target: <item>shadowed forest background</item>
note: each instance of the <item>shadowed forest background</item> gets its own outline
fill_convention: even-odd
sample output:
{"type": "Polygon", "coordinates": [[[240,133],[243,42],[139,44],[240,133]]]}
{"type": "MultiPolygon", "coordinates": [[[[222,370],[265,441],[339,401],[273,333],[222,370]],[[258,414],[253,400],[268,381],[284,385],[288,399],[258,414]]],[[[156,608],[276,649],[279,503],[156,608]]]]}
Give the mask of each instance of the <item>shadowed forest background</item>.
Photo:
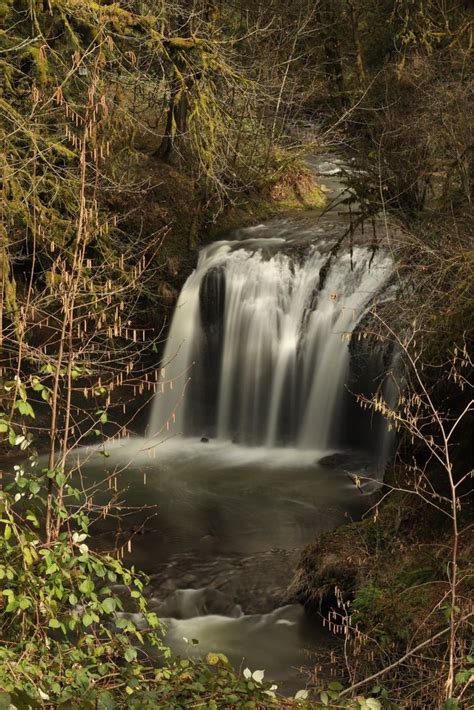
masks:
{"type": "MultiPolygon", "coordinates": [[[[321,708],[469,708],[473,702],[474,652],[472,645],[473,558],[472,525],[473,148],[473,5],[467,0],[135,0],[115,2],[76,0],[0,0],[1,131],[0,316],[0,441],[2,481],[0,499],[0,708],[321,708]],[[354,398],[356,406],[385,419],[398,436],[383,482],[362,518],[324,532],[298,552],[297,567],[288,571],[281,603],[303,604],[308,618],[323,618],[336,637],[329,651],[305,664],[297,697],[287,697],[257,673],[233,666],[218,647],[203,659],[182,657],[168,651],[159,616],[149,605],[149,581],[132,558],[132,547],[142,530],[125,522],[135,512],[125,506],[115,470],[97,485],[82,476],[79,447],[97,446],[106,465],[110,442],[143,433],[152,400],[165,376],[164,346],[179,294],[196,265],[199,251],[236,230],[287,220],[308,220],[329,214],[346,220],[319,275],[321,285],[338,255],[351,254],[362,243],[374,258],[387,251],[393,262],[393,294],[363,316],[348,347],[352,354],[381,348],[386,372],[397,353],[397,397],[390,402],[381,388],[354,398]],[[313,158],[339,157],[343,191],[335,197],[311,168],[313,158]],[[118,534],[108,547],[98,533],[109,518],[118,534]],[[105,484],[108,502],[95,495],[105,484]],[[142,614],[143,625],[135,624],[132,613],[142,614]]],[[[176,410],[168,411],[167,429],[176,422],[176,410]]],[[[362,485],[359,476],[350,474],[355,492],[362,485]]]]}

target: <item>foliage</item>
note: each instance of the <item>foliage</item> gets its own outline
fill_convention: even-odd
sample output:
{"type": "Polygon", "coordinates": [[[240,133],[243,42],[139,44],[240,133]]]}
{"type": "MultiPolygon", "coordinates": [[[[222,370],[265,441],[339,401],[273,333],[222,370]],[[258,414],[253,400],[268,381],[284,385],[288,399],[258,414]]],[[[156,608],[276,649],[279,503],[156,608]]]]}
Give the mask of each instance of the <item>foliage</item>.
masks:
{"type": "MultiPolygon", "coordinates": [[[[14,465],[14,474],[0,493],[0,598],[2,647],[0,651],[0,707],[39,707],[98,708],[194,707],[196,702],[205,702],[208,707],[229,707],[255,708],[277,706],[269,684],[263,683],[263,674],[239,677],[222,654],[211,654],[203,661],[173,658],[161,639],[162,628],[155,614],[149,611],[142,593],[146,578],[127,568],[115,557],[94,552],[89,546],[91,518],[87,505],[83,505],[84,491],[74,486],[63,468],[40,468],[41,459],[32,453],[27,463],[14,465]],[[41,523],[48,509],[48,483],[52,479],[59,488],[64,487],[64,497],[52,497],[51,520],[61,519],[63,529],[52,538],[45,540],[41,523]],[[118,586],[124,588],[138,610],[139,624],[121,612],[123,608],[122,596],[117,593],[118,586]]],[[[21,435],[11,439],[14,445],[28,449],[30,440],[21,435]]]]}
{"type": "Polygon", "coordinates": [[[55,506],[55,512],[63,518],[67,528],[47,544],[40,532],[46,504],[44,481],[52,477],[61,486],[64,475],[60,470],[38,469],[38,458],[32,454],[27,465],[15,465],[15,477],[0,494],[0,578],[2,582],[0,632],[3,643],[0,653],[0,707],[31,708],[35,707],[102,708],[189,708],[205,703],[207,708],[302,708],[345,707],[355,710],[379,710],[386,704],[376,699],[359,696],[356,701],[338,700],[342,686],[335,681],[319,691],[319,701],[310,701],[308,691],[299,691],[293,701],[280,698],[275,694],[276,687],[264,681],[264,671],[236,673],[225,656],[219,653],[209,653],[204,660],[172,658],[160,637],[162,628],[155,614],[149,612],[142,593],[146,578],[124,567],[118,559],[94,552],[88,547],[90,520],[84,508],[71,508],[71,500],[82,499],[82,491],[67,484],[68,506],[55,506]],[[125,586],[140,612],[141,624],[122,614],[123,604],[115,585],[125,586]]]}
{"type": "MultiPolygon", "coordinates": [[[[225,204],[248,200],[248,191],[258,188],[296,205],[321,207],[321,196],[295,158],[303,153],[293,130],[304,116],[316,117],[323,127],[318,147],[339,139],[342,124],[363,158],[353,184],[364,220],[382,210],[396,214],[406,227],[392,246],[403,291],[390,314],[415,369],[396,410],[379,399],[366,404],[385,412],[394,426],[408,430],[405,446],[416,459],[394,485],[409,498],[415,494],[457,523],[464,523],[464,485],[468,479],[462,414],[468,398],[468,342],[472,332],[472,137],[466,127],[473,106],[469,72],[472,50],[472,8],[465,1],[313,0],[217,3],[207,0],[147,0],[143,2],[66,0],[6,0],[0,1],[2,182],[0,356],[2,399],[0,430],[3,448],[27,456],[35,443],[50,453],[44,467],[33,453],[0,491],[0,689],[0,706],[131,707],[328,707],[369,708],[390,707],[392,694],[406,687],[396,670],[387,688],[373,686],[370,699],[335,684],[299,693],[294,702],[281,699],[257,672],[239,675],[217,651],[202,662],[167,658],[157,618],[148,612],[142,593],[145,579],[120,563],[120,548],[105,556],[90,549],[94,521],[111,510],[96,506],[89,492],[76,483],[67,461],[76,445],[127,432],[127,424],[118,415],[128,400],[155,392],[157,340],[143,314],[162,288],[160,251],[168,223],[143,229],[144,211],[159,200],[160,184],[168,202],[185,181],[191,200],[189,236],[178,257],[195,245],[204,214],[214,216],[225,204]],[[113,589],[124,584],[146,622],[145,630],[121,616],[122,601],[113,589]],[[453,420],[456,425],[447,460],[440,453],[453,420]],[[444,427],[433,433],[433,419],[439,417],[444,427]]],[[[434,520],[442,551],[426,556],[425,526],[434,518],[402,499],[398,510],[391,509],[340,533],[340,546],[332,550],[329,536],[319,543],[322,565],[314,570],[314,558],[306,559],[315,596],[326,602],[337,581],[348,594],[342,601],[344,614],[353,612],[356,663],[377,673],[390,661],[396,665],[422,628],[435,636],[450,624],[449,679],[442,691],[449,709],[463,702],[472,683],[473,658],[467,652],[463,616],[470,590],[465,537],[434,520]]],[[[405,659],[402,672],[412,673],[414,702],[433,703],[432,688],[439,688],[445,667],[432,679],[448,648],[443,636],[419,659],[405,659]]]]}

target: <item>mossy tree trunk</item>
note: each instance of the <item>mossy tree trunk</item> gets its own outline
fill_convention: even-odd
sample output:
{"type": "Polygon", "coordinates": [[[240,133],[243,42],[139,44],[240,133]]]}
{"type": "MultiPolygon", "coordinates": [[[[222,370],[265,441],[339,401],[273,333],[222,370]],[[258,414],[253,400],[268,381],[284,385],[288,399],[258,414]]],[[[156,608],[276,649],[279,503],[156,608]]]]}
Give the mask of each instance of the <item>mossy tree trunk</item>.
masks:
{"type": "Polygon", "coordinates": [[[165,124],[164,134],[159,147],[155,154],[159,158],[167,162],[172,162],[175,156],[179,138],[185,135],[186,131],[188,108],[188,101],[186,93],[186,89],[179,85],[175,85],[171,91],[167,111],[166,126],[165,124]]]}

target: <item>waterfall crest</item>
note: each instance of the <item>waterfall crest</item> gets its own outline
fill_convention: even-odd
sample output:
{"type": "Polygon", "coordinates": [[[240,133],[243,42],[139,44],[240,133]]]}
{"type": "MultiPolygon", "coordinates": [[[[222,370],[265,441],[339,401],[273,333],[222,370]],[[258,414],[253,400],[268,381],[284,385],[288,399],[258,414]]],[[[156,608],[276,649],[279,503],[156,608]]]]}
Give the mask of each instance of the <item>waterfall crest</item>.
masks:
{"type": "Polygon", "coordinates": [[[381,251],[376,253],[364,246],[354,247],[353,252],[330,257],[329,245],[307,246],[302,251],[268,239],[236,242],[222,241],[203,249],[196,268],[183,287],[175,311],[163,360],[164,366],[149,426],[149,434],[159,439],[169,435],[210,436],[246,444],[272,447],[286,445],[318,450],[336,447],[344,403],[350,361],[348,337],[388,280],[392,269],[391,257],[381,251]]]}

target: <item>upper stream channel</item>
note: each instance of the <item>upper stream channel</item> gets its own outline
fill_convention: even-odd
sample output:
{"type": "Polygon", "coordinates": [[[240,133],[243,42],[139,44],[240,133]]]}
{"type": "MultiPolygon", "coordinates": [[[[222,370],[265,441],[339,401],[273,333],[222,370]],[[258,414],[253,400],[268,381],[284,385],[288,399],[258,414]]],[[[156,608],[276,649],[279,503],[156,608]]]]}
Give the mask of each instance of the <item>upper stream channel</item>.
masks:
{"type": "MultiPolygon", "coordinates": [[[[290,582],[301,546],[311,541],[317,533],[362,516],[381,480],[389,443],[383,420],[360,409],[353,394],[383,388],[381,352],[356,360],[351,352],[348,337],[378,298],[385,298],[391,274],[391,256],[381,247],[375,252],[362,236],[355,235],[352,255],[345,245],[331,257],[331,249],[349,225],[347,211],[339,201],[344,192],[337,158],[312,158],[310,164],[333,206],[325,211],[303,212],[240,230],[201,251],[197,267],[183,287],[168,336],[163,369],[146,436],[128,439],[106,447],[108,459],[92,446],[72,453],[71,466],[77,458],[88,483],[110,477],[126,514],[120,524],[124,533],[136,532],[125,559],[152,576],[146,595],[168,628],[166,641],[178,655],[205,655],[208,651],[224,652],[237,668],[261,669],[283,692],[292,693],[306,683],[297,669],[313,664],[316,653],[332,643],[318,619],[309,619],[300,605],[286,604],[285,589],[290,582]]],[[[97,539],[106,549],[118,523],[112,518],[103,521],[97,539]]],[[[141,616],[130,610],[138,624],[141,616]]]]}

